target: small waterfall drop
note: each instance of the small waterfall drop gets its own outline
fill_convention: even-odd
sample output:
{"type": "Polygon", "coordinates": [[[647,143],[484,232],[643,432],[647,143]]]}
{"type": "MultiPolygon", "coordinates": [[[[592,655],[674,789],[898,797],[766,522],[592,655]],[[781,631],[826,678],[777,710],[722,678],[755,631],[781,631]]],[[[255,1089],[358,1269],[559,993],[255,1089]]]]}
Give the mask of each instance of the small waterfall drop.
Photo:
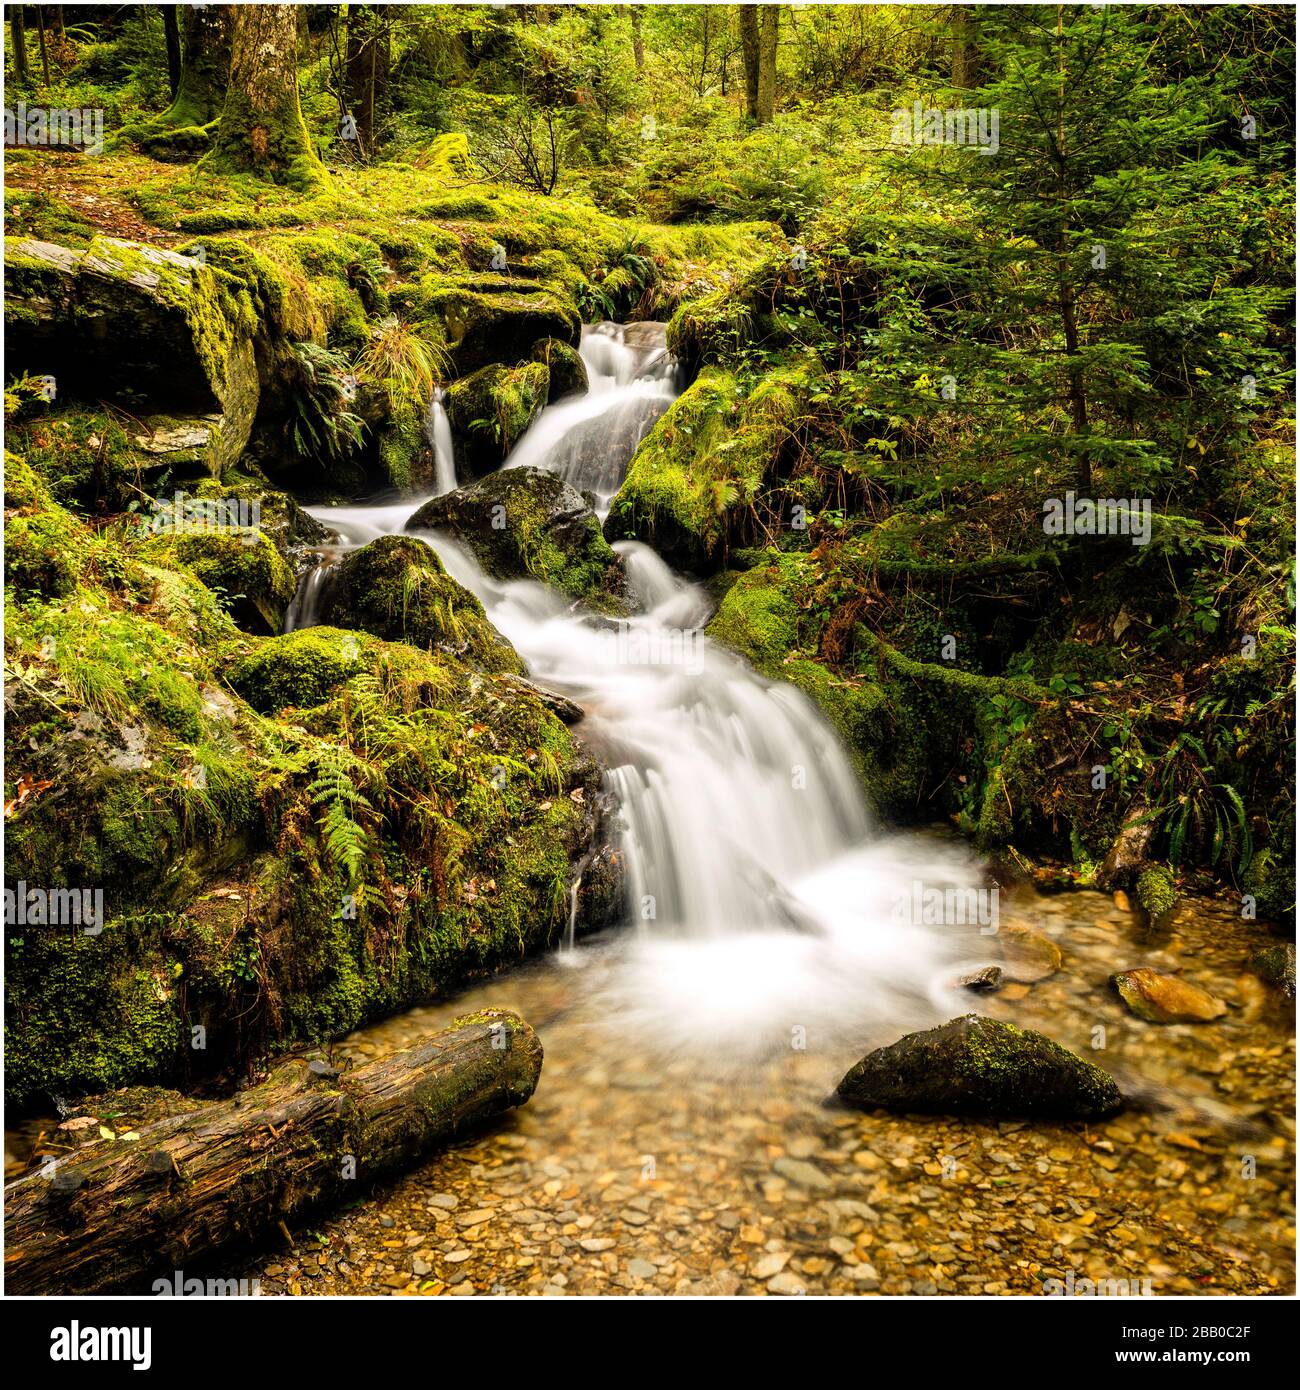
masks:
{"type": "Polygon", "coordinates": [[[504,467],[537,466],[555,472],[580,491],[595,493],[597,514],[603,518],[639,444],[680,392],[679,369],[665,348],[665,325],[656,323],[621,325],[603,323],[584,327],[579,351],[588,372],[589,388],[585,395],[566,398],[544,409],[513,450],[504,467]]]}
{"type": "Polygon", "coordinates": [[[336,554],[320,551],[321,557],[317,563],[300,576],[295,594],[286,611],[282,631],[286,634],[321,623],[324,596],[338,558],[336,554]]]}
{"type": "Polygon", "coordinates": [[[423,427],[425,437],[433,453],[435,469],[435,487],[433,495],[440,496],[455,489],[457,484],[452,433],[450,423],[445,406],[446,392],[442,385],[434,388],[423,427]]]}

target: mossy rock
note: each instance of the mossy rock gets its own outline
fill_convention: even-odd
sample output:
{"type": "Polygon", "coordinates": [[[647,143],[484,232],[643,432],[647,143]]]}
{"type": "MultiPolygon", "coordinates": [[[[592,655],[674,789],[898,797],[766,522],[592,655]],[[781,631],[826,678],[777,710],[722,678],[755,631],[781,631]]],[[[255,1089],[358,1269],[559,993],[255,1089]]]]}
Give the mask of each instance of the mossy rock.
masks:
{"type": "Polygon", "coordinates": [[[1296,951],[1294,943],[1287,942],[1268,946],[1257,952],[1250,959],[1248,969],[1265,982],[1281,992],[1287,1000],[1294,1000],[1296,991],[1296,951]]]}
{"type": "Polygon", "coordinates": [[[673,566],[697,572],[711,572],[725,563],[728,546],[752,543],[752,503],[773,480],[786,445],[794,436],[816,373],[810,368],[802,367],[773,369],[750,385],[721,368],[707,368],[673,404],[642,442],[612,503],[605,528],[608,539],[639,539],[651,545],[673,566]]]}
{"type": "Polygon", "coordinates": [[[89,556],[97,549],[92,532],[54,501],[47,486],[25,460],[5,453],[5,509],[4,536],[5,586],[23,599],[38,596],[45,599],[70,595],[76,586],[89,556]]]}
{"type": "Polygon", "coordinates": [[[288,707],[303,708],[319,705],[339,686],[369,666],[362,656],[362,645],[369,639],[334,628],[317,626],[268,639],[229,669],[227,680],[252,708],[269,715],[288,707]]]}
{"type": "Polygon", "coordinates": [[[463,471],[476,478],[498,467],[547,403],[549,375],[547,367],[538,361],[515,367],[491,365],[453,383],[447,392],[446,408],[463,471]]]}
{"type": "Polygon", "coordinates": [[[213,269],[193,258],[159,247],[98,235],[82,250],[21,238],[6,238],[5,293],[6,346],[10,370],[54,377],[59,399],[118,400],[136,415],[148,410],[220,417],[220,427],[210,443],[212,473],[234,464],[247,443],[257,409],[260,390],[250,324],[239,315],[236,303],[213,269]]]}
{"type": "Polygon", "coordinates": [[[431,547],[412,537],[385,536],[350,554],[339,564],[329,590],[328,615],[333,626],[360,630],[391,641],[404,641],[422,649],[442,651],[486,672],[525,674],[524,665],[512,647],[490,624],[478,599],[448,575],[431,547]]]}
{"type": "Polygon", "coordinates": [[[624,576],[619,558],[605,540],[598,520],[582,496],[555,474],[534,467],[504,468],[471,485],[436,498],[422,506],[407,523],[407,530],[449,531],[473,552],[485,572],[498,579],[532,578],[603,611],[626,611],[624,576]]]}
{"type": "Polygon", "coordinates": [[[1168,868],[1161,865],[1149,865],[1138,875],[1136,886],[1136,894],[1141,905],[1152,918],[1160,918],[1171,912],[1177,904],[1179,895],[1174,875],[1168,868]]]}
{"type": "Polygon", "coordinates": [[[537,282],[505,275],[482,275],[457,277],[431,275],[421,282],[414,307],[416,317],[437,319],[459,373],[472,372],[491,363],[511,363],[527,360],[533,344],[548,337],[576,347],[580,337],[581,317],[570,300],[537,282]]]}
{"type": "Polygon", "coordinates": [[[1065,1119],[1100,1119],[1119,1110],[1124,1101],[1112,1076],[1041,1034],[970,1014],[933,1029],[908,1035],[893,1044],[868,1054],[845,1075],[837,1090],[842,1100],[865,1109],[881,1108],[897,1113],[1043,1117],[1065,1119]]]}
{"type": "Polygon", "coordinates": [[[552,403],[566,396],[586,394],[590,386],[586,366],[579,352],[567,343],[553,338],[547,338],[533,345],[530,355],[533,360],[546,366],[548,373],[547,403],[552,403]]]}
{"type": "Polygon", "coordinates": [[[284,613],[297,588],[293,572],[269,538],[259,530],[237,534],[218,531],[156,535],[139,549],[142,559],[187,569],[215,593],[242,630],[259,634],[273,634],[281,631],[284,613]]]}

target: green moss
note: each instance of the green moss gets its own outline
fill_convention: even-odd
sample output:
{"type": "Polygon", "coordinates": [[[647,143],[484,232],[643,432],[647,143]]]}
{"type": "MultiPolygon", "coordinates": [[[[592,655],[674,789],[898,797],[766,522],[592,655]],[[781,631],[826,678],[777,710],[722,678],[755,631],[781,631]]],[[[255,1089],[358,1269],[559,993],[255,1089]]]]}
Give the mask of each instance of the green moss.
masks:
{"type": "Polygon", "coordinates": [[[577,350],[568,344],[555,339],[544,339],[533,345],[531,353],[533,359],[546,367],[548,372],[547,402],[551,403],[566,396],[585,393],[588,389],[588,378],[585,364],[577,350]]]}
{"type": "Polygon", "coordinates": [[[187,569],[216,594],[238,624],[248,631],[278,633],[286,606],[295,594],[296,584],[292,571],[269,538],[259,531],[236,534],[216,531],[159,535],[145,542],[140,549],[141,559],[187,569]]]}
{"type": "Polygon", "coordinates": [[[1171,911],[1178,901],[1178,892],[1175,878],[1169,869],[1160,865],[1153,865],[1148,867],[1139,875],[1136,886],[1137,897],[1143,908],[1153,917],[1160,917],[1171,911]]]}
{"type": "Polygon", "coordinates": [[[534,362],[515,367],[492,364],[452,383],[447,396],[448,418],[460,447],[461,460],[471,475],[478,476],[498,467],[547,402],[549,375],[546,365],[534,362]]]}
{"type": "Polygon", "coordinates": [[[580,338],[580,316],[575,306],[560,295],[535,282],[490,274],[457,277],[430,275],[423,278],[409,304],[409,313],[416,322],[434,318],[460,372],[470,372],[494,362],[512,363],[527,359],[533,344],[549,337],[574,346],[580,338]]]}
{"type": "Polygon", "coordinates": [[[368,667],[360,652],[366,639],[328,627],[315,627],[268,639],[228,671],[229,684],[254,708],[269,714],[287,707],[308,707],[322,703],[336,687],[368,667]]]}
{"type": "Polygon", "coordinates": [[[98,936],[88,936],[66,927],[14,927],[7,931],[5,1054],[7,1095],[20,1101],[36,1097],[71,1096],[118,1087],[147,1077],[165,1080],[175,1075],[185,1042],[175,961],[164,947],[157,921],[149,918],[138,922],[111,922],[98,936]]]}
{"type": "Polygon", "coordinates": [[[375,541],[344,558],[333,581],[331,618],[338,626],[355,628],[392,641],[405,641],[426,650],[437,650],[453,654],[487,671],[523,673],[524,668],[516,653],[489,623],[479,600],[447,574],[435,553],[422,542],[409,537],[389,536],[375,541]]]}
{"type": "Polygon", "coordinates": [[[707,368],[677,400],[642,443],[612,504],[605,532],[611,539],[638,538],[652,545],[673,562],[691,569],[717,568],[729,546],[749,540],[755,500],[771,482],[785,443],[794,437],[816,370],[799,366],[770,371],[750,385],[720,368],[707,368]]]}

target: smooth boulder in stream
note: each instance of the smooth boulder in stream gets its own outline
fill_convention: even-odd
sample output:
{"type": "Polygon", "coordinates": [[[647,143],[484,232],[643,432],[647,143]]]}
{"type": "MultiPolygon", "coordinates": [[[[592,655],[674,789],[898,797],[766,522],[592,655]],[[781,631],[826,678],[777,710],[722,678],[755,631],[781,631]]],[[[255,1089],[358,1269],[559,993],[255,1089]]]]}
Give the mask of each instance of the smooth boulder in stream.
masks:
{"type": "Polygon", "coordinates": [[[837,1089],[840,1099],[865,1109],[879,1108],[899,1113],[1007,1116],[1036,1116],[1066,1119],[1095,1119],[1119,1111],[1124,1100],[1112,1076],[1039,1033],[976,1015],[967,1015],[925,1032],[909,1034],[888,1046],[869,1053],[844,1076],[837,1089]]]}

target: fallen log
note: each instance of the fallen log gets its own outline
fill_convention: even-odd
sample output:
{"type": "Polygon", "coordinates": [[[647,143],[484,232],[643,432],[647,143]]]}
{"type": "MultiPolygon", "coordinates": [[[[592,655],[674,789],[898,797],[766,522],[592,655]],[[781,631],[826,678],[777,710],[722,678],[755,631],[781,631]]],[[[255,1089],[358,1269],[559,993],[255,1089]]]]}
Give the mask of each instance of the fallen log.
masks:
{"type": "Polygon", "coordinates": [[[298,1213],[357,1194],[358,1185],[408,1167],[439,1142],[530,1099],[542,1065],[542,1046],[528,1024],[510,1011],[490,1010],[456,1019],[449,1028],[411,1048],[342,1076],[326,1062],[299,1058],[279,1065],[265,1082],[225,1100],[142,1125],[133,1139],[100,1139],[12,1183],[5,1191],[5,1290],[7,1294],[89,1294],[143,1285],[153,1271],[182,1271],[225,1247],[247,1245],[298,1213]]]}

